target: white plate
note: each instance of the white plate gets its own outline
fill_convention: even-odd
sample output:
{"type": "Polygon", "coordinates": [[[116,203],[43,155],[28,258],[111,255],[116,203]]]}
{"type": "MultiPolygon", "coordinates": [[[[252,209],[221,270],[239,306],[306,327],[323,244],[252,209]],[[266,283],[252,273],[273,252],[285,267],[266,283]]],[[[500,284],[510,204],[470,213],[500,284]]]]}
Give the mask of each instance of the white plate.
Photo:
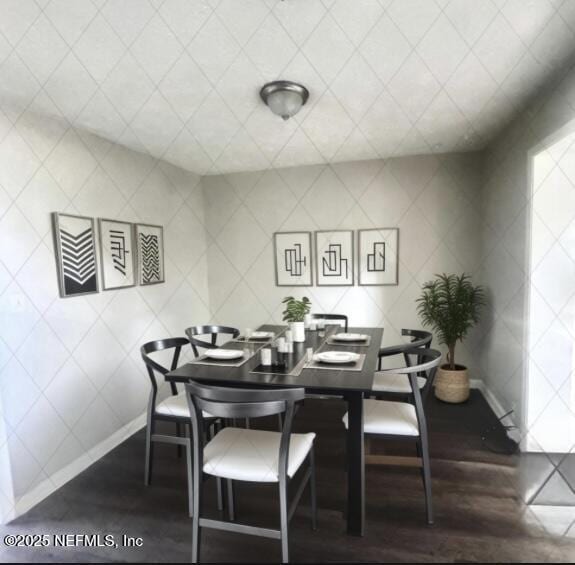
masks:
{"type": "Polygon", "coordinates": [[[360,356],[359,354],[350,352],[329,351],[325,352],[317,353],[314,357],[315,360],[319,362],[334,364],[343,364],[355,362],[359,360],[360,356]]]}
{"type": "Polygon", "coordinates": [[[339,341],[367,341],[369,336],[365,334],[353,333],[338,333],[333,336],[333,339],[339,341]]]}
{"type": "Polygon", "coordinates": [[[257,339],[266,339],[275,337],[273,332],[261,331],[254,331],[248,339],[256,340],[257,339]]]}
{"type": "Polygon", "coordinates": [[[224,349],[209,349],[205,352],[205,356],[212,359],[221,360],[232,360],[241,358],[244,356],[244,352],[242,350],[224,349]]]}

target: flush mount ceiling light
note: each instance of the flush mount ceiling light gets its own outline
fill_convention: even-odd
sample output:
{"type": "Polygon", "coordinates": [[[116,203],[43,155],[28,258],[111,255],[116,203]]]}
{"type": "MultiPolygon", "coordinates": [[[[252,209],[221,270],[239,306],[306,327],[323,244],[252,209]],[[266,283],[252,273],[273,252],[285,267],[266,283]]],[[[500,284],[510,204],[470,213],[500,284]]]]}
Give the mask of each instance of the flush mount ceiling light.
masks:
{"type": "Polygon", "coordinates": [[[282,80],[280,81],[275,81],[265,84],[260,91],[260,96],[263,101],[271,110],[275,114],[286,120],[298,113],[301,108],[307,101],[309,97],[309,91],[302,85],[289,81],[282,80]]]}

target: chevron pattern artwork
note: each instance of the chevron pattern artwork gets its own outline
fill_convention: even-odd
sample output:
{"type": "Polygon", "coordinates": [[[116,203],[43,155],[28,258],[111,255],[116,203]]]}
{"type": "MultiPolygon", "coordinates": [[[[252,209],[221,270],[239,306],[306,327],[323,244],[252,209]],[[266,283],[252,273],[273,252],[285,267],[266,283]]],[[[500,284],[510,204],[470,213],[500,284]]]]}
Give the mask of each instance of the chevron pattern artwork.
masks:
{"type": "Polygon", "coordinates": [[[96,267],[96,257],[94,235],[94,224],[91,218],[58,214],[54,214],[55,227],[57,236],[56,241],[60,280],[60,292],[62,297],[98,292],[98,285],[96,267]]]}
{"type": "Polygon", "coordinates": [[[163,267],[163,231],[161,226],[137,225],[138,241],[139,271],[139,281],[141,285],[149,285],[164,282],[163,267]]]}

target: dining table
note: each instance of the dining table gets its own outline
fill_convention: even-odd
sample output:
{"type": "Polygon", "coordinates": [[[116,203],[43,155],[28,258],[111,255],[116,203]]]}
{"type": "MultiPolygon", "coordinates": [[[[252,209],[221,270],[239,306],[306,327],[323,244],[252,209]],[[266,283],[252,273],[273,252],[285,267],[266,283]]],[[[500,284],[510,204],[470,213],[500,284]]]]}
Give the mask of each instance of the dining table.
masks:
{"type": "MultiPolygon", "coordinates": [[[[305,342],[293,343],[293,353],[287,354],[289,361],[283,369],[272,366],[262,366],[259,352],[264,347],[269,346],[269,342],[255,342],[245,338],[234,339],[220,346],[226,349],[242,349],[247,359],[240,364],[209,364],[196,360],[185,364],[166,374],[166,381],[174,383],[183,383],[194,381],[223,386],[262,387],[300,387],[305,389],[306,394],[342,398],[347,402],[348,412],[347,447],[346,451],[347,465],[347,534],[363,536],[365,526],[365,462],[363,422],[364,418],[363,399],[373,391],[374,373],[377,369],[378,355],[383,335],[383,328],[365,327],[348,328],[348,332],[368,335],[368,343],[334,341],[334,334],[341,331],[340,327],[329,325],[322,329],[306,330],[305,342]],[[359,353],[362,357],[362,366],[354,370],[340,366],[329,367],[309,366],[308,355],[310,347],[314,353],[329,351],[345,351],[359,353]]],[[[265,324],[259,327],[257,332],[272,332],[277,337],[285,333],[287,326],[265,324]]]]}

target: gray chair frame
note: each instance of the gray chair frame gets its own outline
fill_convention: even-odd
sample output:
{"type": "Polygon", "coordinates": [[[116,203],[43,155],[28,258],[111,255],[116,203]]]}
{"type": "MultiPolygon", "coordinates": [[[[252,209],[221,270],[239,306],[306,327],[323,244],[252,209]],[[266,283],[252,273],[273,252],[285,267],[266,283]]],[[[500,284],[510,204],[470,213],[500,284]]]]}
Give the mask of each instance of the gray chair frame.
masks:
{"type": "MultiPolygon", "coordinates": [[[[192,497],[193,493],[192,476],[192,452],[190,438],[182,433],[190,425],[189,418],[173,415],[161,414],[156,412],[156,404],[158,392],[158,383],[156,377],[156,372],[163,377],[169,372],[177,368],[182,348],[190,345],[186,337],[178,337],[152,341],[141,346],[140,350],[141,356],[146,366],[151,385],[151,389],[148,402],[147,412],[145,465],[144,482],[146,486],[150,486],[152,475],[153,453],[154,443],[165,443],[177,445],[179,458],[182,454],[182,448],[185,452],[187,471],[189,516],[191,516],[193,507],[192,497]],[[149,354],[174,348],[174,351],[169,369],[163,366],[149,356],[149,354]],[[174,423],[176,427],[176,436],[156,433],[156,421],[165,421],[174,423]]],[[[223,506],[221,490],[221,483],[218,483],[218,505],[221,510],[223,506]]],[[[178,395],[178,390],[175,383],[169,382],[172,395],[178,395]]],[[[210,423],[216,423],[214,418],[210,423]]]]}
{"type": "Polygon", "coordinates": [[[414,405],[418,424],[419,436],[410,436],[390,434],[365,434],[367,438],[376,437],[381,439],[398,440],[412,440],[416,442],[417,458],[414,462],[413,458],[406,457],[393,457],[368,454],[366,458],[366,464],[387,464],[416,466],[420,467],[425,494],[426,515],[428,524],[433,524],[433,515],[431,477],[427,420],[425,415],[424,404],[435,379],[437,369],[441,362],[442,355],[439,351],[429,348],[416,347],[400,351],[406,356],[413,356],[417,358],[417,364],[412,364],[405,367],[390,369],[381,372],[392,374],[404,374],[408,376],[412,391],[409,402],[414,405]],[[427,379],[424,387],[420,389],[417,382],[418,375],[427,379]]]}
{"type": "Polygon", "coordinates": [[[199,356],[198,348],[209,349],[213,349],[218,347],[217,342],[218,335],[231,335],[232,339],[239,337],[240,331],[236,328],[218,325],[201,325],[189,327],[184,331],[186,335],[194,353],[195,357],[199,356]],[[210,336],[210,341],[206,341],[197,337],[198,336],[210,336]]]}
{"type": "Polygon", "coordinates": [[[348,330],[348,316],[341,314],[330,314],[312,313],[311,316],[314,320],[320,319],[336,321],[344,321],[344,331],[347,332],[348,330]]]}
{"type": "Polygon", "coordinates": [[[290,479],[287,473],[291,432],[296,403],[304,399],[304,388],[280,389],[258,389],[217,387],[191,382],[185,385],[192,418],[193,468],[193,524],[192,563],[199,563],[201,528],[210,528],[281,540],[282,562],[287,563],[289,559],[288,532],[288,525],[308,483],[310,487],[312,530],[317,528],[317,513],[314,450],[313,444],[308,455],[308,467],[291,503],[288,508],[288,486],[290,479]],[[255,418],[279,414],[284,414],[284,420],[279,451],[279,469],[280,530],[263,528],[235,522],[234,507],[233,480],[226,478],[228,499],[229,521],[213,520],[201,517],[201,487],[203,474],[204,422],[202,414],[204,410],[222,419],[247,418],[255,418]]]}

